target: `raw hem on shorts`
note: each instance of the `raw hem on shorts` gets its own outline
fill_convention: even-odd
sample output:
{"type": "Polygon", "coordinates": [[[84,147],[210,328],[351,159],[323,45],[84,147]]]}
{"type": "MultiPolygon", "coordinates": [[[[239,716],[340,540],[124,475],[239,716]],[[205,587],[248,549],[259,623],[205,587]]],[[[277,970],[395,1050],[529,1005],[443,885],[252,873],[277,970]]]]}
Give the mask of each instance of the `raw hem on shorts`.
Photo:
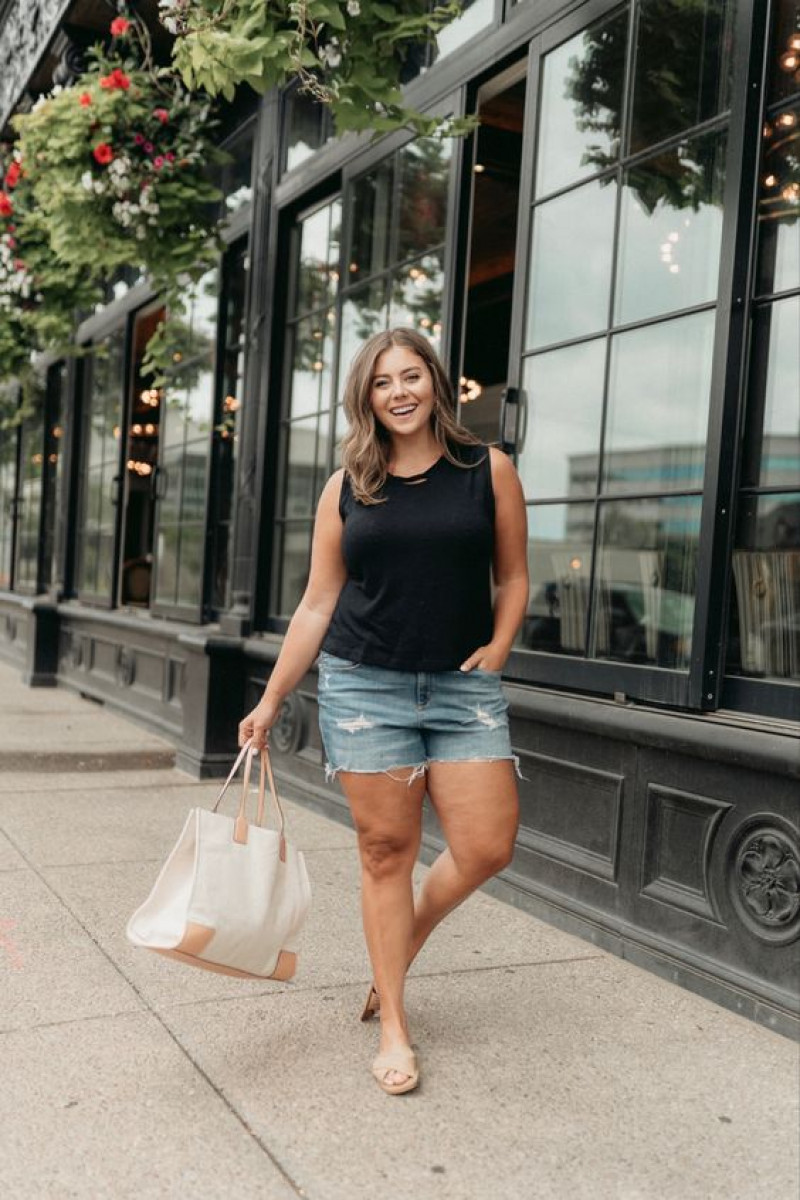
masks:
{"type": "Polygon", "coordinates": [[[325,783],[333,781],[338,773],[345,771],[349,773],[370,774],[385,774],[393,779],[392,770],[404,770],[410,768],[412,773],[407,780],[396,780],[400,782],[405,782],[409,785],[425,773],[427,766],[427,761],[417,764],[396,764],[392,769],[370,768],[353,768],[345,766],[332,766],[329,762],[325,763],[325,783]]]}
{"type": "MultiPolygon", "coordinates": [[[[517,775],[521,779],[527,782],[527,778],[521,773],[519,756],[513,754],[497,756],[477,756],[470,758],[446,759],[430,759],[418,764],[398,764],[392,770],[411,768],[412,772],[408,779],[402,781],[409,785],[424,774],[431,762],[481,762],[512,761],[517,775]]],[[[392,779],[391,770],[371,769],[356,769],[343,766],[334,767],[327,761],[325,767],[325,783],[333,781],[338,773],[345,770],[349,773],[376,774],[386,774],[392,779]]]]}

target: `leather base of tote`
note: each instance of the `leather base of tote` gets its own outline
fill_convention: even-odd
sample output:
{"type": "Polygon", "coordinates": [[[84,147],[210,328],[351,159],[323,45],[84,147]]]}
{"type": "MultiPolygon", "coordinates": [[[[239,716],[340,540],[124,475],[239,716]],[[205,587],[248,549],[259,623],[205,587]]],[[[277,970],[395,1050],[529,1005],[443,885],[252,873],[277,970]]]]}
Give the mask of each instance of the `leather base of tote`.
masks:
{"type": "Polygon", "coordinates": [[[311,892],[304,856],[286,839],[284,814],[276,792],[268,753],[262,752],[257,821],[248,821],[246,811],[253,752],[247,745],[241,752],[212,810],[197,808],[190,810],[180,835],[145,902],[132,914],[125,931],[132,944],[155,951],[185,964],[241,978],[287,980],[296,972],[298,938],[310,908],[311,892]],[[215,811],[246,753],[246,765],[239,811],[235,819],[215,811]],[[279,830],[263,828],[265,776],[269,777],[270,787],[280,820],[279,830]]]}
{"type": "Polygon", "coordinates": [[[196,923],[188,923],[185,935],[179,946],[171,949],[153,947],[158,953],[175,959],[182,963],[225,975],[241,978],[280,981],[288,981],[295,975],[297,966],[297,954],[282,949],[279,953],[275,970],[269,975],[261,975],[208,961],[198,956],[200,951],[210,942],[216,931],[211,927],[196,923]]]}

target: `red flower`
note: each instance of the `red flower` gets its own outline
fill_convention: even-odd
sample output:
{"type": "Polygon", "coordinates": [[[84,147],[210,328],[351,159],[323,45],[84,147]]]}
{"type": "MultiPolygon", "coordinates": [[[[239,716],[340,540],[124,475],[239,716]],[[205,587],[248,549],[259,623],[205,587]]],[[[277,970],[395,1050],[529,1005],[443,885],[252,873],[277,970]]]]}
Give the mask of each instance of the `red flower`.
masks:
{"type": "Polygon", "coordinates": [[[153,159],[153,167],[157,170],[161,169],[165,161],[164,157],[159,155],[153,159]]]}
{"type": "Polygon", "coordinates": [[[100,86],[107,90],[121,89],[126,90],[130,87],[130,79],[120,68],[116,68],[107,76],[100,78],[100,86]]]}
{"type": "Polygon", "coordinates": [[[111,22],[110,29],[111,34],[115,37],[120,36],[124,36],[127,32],[130,26],[130,21],[121,16],[116,18],[111,22]]]}
{"type": "Polygon", "coordinates": [[[169,115],[168,110],[161,108],[155,108],[153,114],[162,124],[166,124],[169,119],[169,115]]]}
{"type": "Polygon", "coordinates": [[[106,165],[111,162],[114,156],[112,147],[107,143],[101,142],[93,148],[93,155],[98,164],[102,165],[106,165]]]}
{"type": "Polygon", "coordinates": [[[23,260],[19,259],[14,259],[14,266],[17,271],[25,270],[25,264],[23,260]]]}
{"type": "Polygon", "coordinates": [[[91,105],[92,101],[91,95],[87,92],[85,92],[80,95],[79,100],[80,105],[86,107],[91,105]]]}
{"type": "Polygon", "coordinates": [[[22,173],[20,165],[17,161],[12,161],[6,173],[5,180],[5,184],[7,188],[12,189],[17,185],[22,173]]]}
{"type": "Polygon", "coordinates": [[[0,191],[0,215],[8,217],[12,215],[13,211],[13,206],[9,196],[4,191],[0,191]]]}

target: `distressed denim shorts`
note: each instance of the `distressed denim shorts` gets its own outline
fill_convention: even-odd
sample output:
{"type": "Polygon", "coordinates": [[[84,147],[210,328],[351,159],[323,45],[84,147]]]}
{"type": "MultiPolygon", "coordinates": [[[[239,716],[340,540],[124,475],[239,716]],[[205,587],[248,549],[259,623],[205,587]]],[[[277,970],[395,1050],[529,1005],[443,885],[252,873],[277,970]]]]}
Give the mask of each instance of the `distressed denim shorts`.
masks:
{"type": "Polygon", "coordinates": [[[380,772],[391,774],[394,768],[413,767],[409,782],[423,774],[430,762],[513,760],[518,771],[518,760],[511,750],[506,700],[501,687],[500,672],[484,671],[411,672],[357,663],[322,652],[319,658],[319,723],[326,754],[326,779],[332,779],[340,771],[365,773],[380,772]]]}

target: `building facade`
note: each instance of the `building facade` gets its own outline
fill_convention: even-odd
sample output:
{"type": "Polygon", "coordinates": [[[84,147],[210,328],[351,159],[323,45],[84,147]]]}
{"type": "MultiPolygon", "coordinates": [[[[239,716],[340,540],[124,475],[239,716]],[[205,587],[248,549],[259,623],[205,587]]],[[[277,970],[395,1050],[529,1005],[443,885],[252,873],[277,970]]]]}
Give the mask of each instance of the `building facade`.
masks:
{"type": "MultiPolygon", "coordinates": [[[[796,1029],[800,928],[800,0],[474,0],[409,69],[408,100],[429,112],[478,114],[478,131],[465,141],[414,140],[410,134],[333,139],[327,115],[298,92],[239,97],[225,115],[225,253],[193,292],[182,351],[163,390],[140,377],[142,349],[162,309],[144,279],[110,279],[107,302],[76,328],[79,358],[42,363],[35,412],[0,444],[0,653],[33,685],[65,684],[130,715],[175,740],[179,765],[198,775],[218,773],[229,760],[239,719],[261,693],[306,580],[315,500],[338,460],[343,373],[359,341],[388,325],[412,325],[435,341],[459,386],[461,420],[514,457],[528,501],[531,590],[528,612],[504,674],[521,766],[522,819],[516,856],[497,888],[513,902],[780,1030],[796,1029]]],[[[50,84],[98,19],[90,2],[27,4],[0,1],[0,122],[50,84]]],[[[325,783],[312,671],[286,703],[272,740],[287,787],[335,814],[344,801],[325,783]]]]}

